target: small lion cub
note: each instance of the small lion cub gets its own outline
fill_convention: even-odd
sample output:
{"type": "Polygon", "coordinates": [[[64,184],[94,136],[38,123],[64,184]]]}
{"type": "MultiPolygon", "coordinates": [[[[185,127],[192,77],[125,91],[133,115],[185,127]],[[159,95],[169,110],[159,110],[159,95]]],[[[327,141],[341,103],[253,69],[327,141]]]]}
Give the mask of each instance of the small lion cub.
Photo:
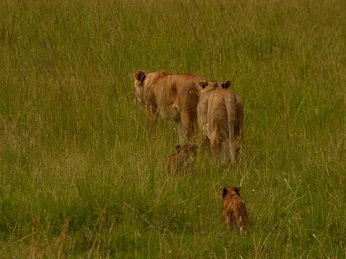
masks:
{"type": "Polygon", "coordinates": [[[220,187],[220,190],[222,193],[223,204],[222,209],[222,218],[226,226],[232,229],[236,224],[240,229],[241,233],[245,232],[247,228],[247,211],[246,206],[244,201],[240,195],[241,186],[236,187],[220,187]]]}
{"type": "Polygon", "coordinates": [[[182,147],[179,145],[176,146],[176,153],[169,156],[167,160],[167,169],[172,172],[185,169],[189,167],[195,158],[197,153],[197,145],[193,144],[192,145],[188,144],[182,147]]]}

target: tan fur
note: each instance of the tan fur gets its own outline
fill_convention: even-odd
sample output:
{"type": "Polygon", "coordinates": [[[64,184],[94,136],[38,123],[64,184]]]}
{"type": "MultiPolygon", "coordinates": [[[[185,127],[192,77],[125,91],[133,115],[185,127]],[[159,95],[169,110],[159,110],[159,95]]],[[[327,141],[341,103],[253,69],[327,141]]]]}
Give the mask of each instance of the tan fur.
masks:
{"type": "Polygon", "coordinates": [[[182,144],[191,140],[194,134],[194,124],[197,119],[197,114],[196,109],[198,102],[201,89],[199,83],[204,80],[200,76],[192,74],[180,74],[176,75],[165,73],[160,71],[147,74],[140,70],[134,73],[135,83],[135,93],[137,102],[146,110],[150,119],[156,120],[159,113],[161,117],[162,117],[176,122],[179,135],[179,143],[182,144]]]}
{"type": "Polygon", "coordinates": [[[166,164],[167,169],[171,172],[182,170],[190,167],[197,154],[197,147],[194,143],[193,145],[188,144],[182,147],[179,145],[176,146],[176,153],[169,156],[167,160],[167,166],[166,164]]]}
{"type": "Polygon", "coordinates": [[[198,121],[201,137],[209,140],[211,150],[214,156],[220,157],[227,162],[235,163],[240,149],[241,140],[243,129],[243,105],[239,95],[227,88],[230,86],[230,82],[226,81],[225,83],[221,84],[217,82],[211,82],[201,91],[199,103],[197,109],[198,121]]]}
{"type": "Polygon", "coordinates": [[[222,206],[222,218],[226,226],[231,228],[232,230],[235,225],[239,227],[241,233],[247,230],[247,219],[248,221],[246,205],[244,201],[240,195],[240,191],[241,187],[239,186],[237,187],[220,187],[220,191],[222,192],[223,205],[222,206]]]}

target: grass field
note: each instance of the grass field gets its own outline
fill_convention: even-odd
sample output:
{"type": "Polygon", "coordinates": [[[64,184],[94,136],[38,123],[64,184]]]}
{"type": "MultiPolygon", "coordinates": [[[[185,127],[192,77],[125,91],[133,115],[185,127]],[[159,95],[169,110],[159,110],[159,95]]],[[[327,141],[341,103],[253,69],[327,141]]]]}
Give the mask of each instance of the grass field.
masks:
{"type": "Polygon", "coordinates": [[[346,254],[346,173],[346,8],[343,0],[251,0],[237,1],[215,0],[147,0],[129,1],[113,0],[58,1],[38,0],[17,1],[3,0],[0,6],[0,258],[118,257],[124,258],[344,258],[346,254]],[[134,101],[132,74],[138,69],[148,72],[159,70],[174,73],[192,72],[211,80],[233,80],[233,88],[243,98],[245,110],[245,129],[240,161],[234,169],[219,165],[204,153],[198,154],[196,168],[176,175],[167,173],[164,165],[167,157],[174,152],[177,136],[172,122],[159,120],[156,126],[149,125],[144,113],[134,101]],[[225,229],[221,220],[221,202],[220,186],[240,185],[249,213],[249,231],[245,237],[225,229]]]}

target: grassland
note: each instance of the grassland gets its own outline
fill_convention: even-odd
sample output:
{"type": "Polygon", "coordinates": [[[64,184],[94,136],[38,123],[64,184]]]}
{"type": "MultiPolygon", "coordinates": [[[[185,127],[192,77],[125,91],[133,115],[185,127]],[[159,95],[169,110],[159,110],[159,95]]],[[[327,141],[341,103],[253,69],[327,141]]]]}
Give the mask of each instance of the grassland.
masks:
{"type": "Polygon", "coordinates": [[[0,1],[0,258],[116,257],[121,258],[268,258],[345,258],[346,114],[346,34],[346,9],[342,0],[258,0],[232,1],[212,0],[80,1],[60,0],[56,1],[40,0],[16,1],[0,1]],[[140,68],[147,72],[161,70],[173,73],[192,72],[211,80],[232,80],[234,90],[241,95],[245,106],[245,132],[240,162],[235,168],[227,168],[218,164],[203,153],[198,155],[196,169],[176,175],[167,173],[164,166],[166,157],[173,152],[178,138],[172,122],[160,120],[155,127],[149,125],[144,113],[133,101],[133,72],[140,68]],[[242,193],[249,210],[249,233],[245,236],[226,230],[222,224],[219,186],[239,185],[243,186],[242,193]]]}

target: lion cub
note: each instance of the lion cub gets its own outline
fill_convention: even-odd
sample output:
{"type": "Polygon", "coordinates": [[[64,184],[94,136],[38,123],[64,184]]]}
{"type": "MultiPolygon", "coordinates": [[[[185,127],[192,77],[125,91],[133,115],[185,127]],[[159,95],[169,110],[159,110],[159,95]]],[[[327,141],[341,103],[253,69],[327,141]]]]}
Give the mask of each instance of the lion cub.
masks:
{"type": "Polygon", "coordinates": [[[220,187],[220,191],[222,192],[223,205],[222,208],[222,218],[226,226],[232,229],[236,224],[240,229],[241,233],[247,230],[247,211],[246,206],[244,201],[240,195],[240,191],[241,187],[239,186],[237,187],[220,187]]]}
{"type": "Polygon", "coordinates": [[[192,145],[188,144],[182,147],[179,145],[176,146],[176,153],[169,156],[167,160],[167,169],[172,172],[175,171],[182,170],[180,169],[185,169],[190,166],[193,161],[194,160],[197,153],[197,145],[193,144],[192,145]]]}

